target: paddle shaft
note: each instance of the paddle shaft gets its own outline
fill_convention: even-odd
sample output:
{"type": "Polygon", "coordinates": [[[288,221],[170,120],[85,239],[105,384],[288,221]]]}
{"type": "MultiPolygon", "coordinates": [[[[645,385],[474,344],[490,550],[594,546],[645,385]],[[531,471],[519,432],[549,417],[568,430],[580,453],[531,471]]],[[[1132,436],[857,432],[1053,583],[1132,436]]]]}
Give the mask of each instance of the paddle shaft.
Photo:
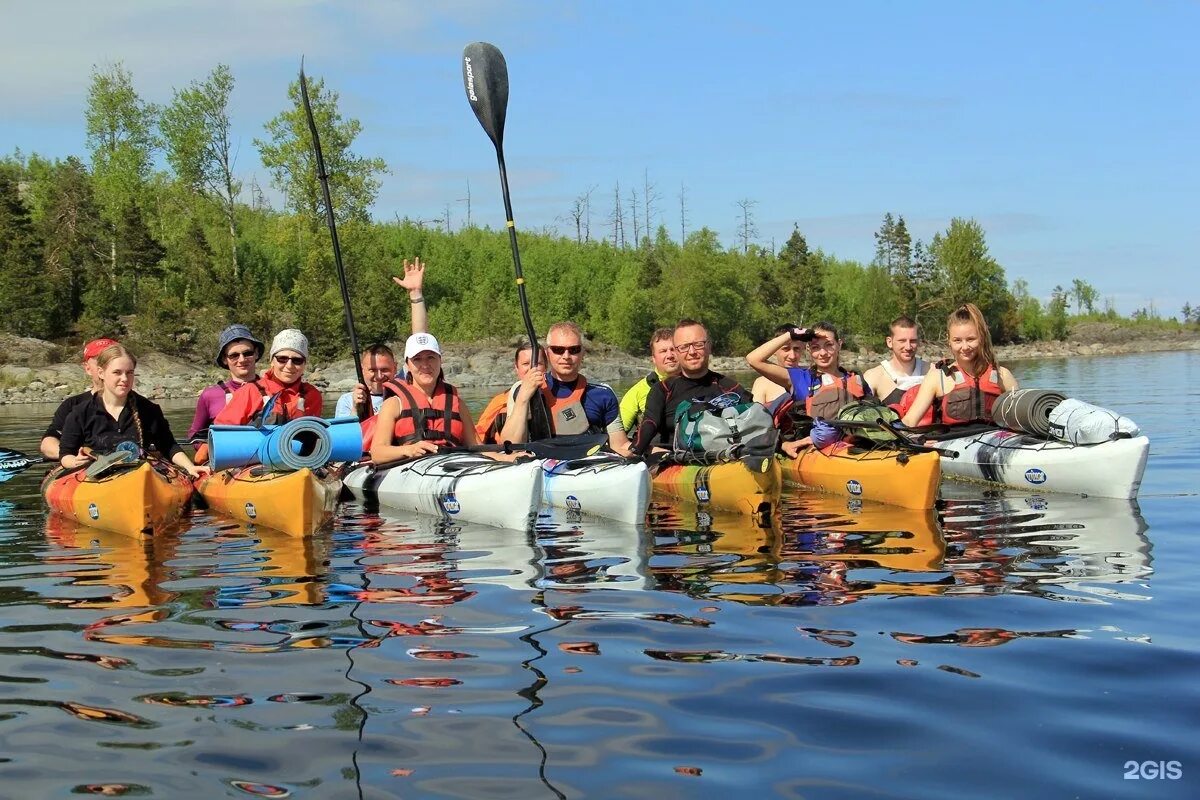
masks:
{"type": "MultiPolygon", "coordinates": [[[[350,342],[358,382],[365,386],[366,382],[362,368],[359,347],[353,317],[348,288],[332,204],[329,182],[319,138],[318,131],[309,97],[306,78],[302,64],[299,77],[302,101],[311,135],[318,179],[321,186],[324,201],[326,222],[330,233],[336,270],[343,306],[345,322],[350,342]]],[[[371,414],[371,403],[368,396],[356,409],[360,420],[366,420],[371,414]]]]}

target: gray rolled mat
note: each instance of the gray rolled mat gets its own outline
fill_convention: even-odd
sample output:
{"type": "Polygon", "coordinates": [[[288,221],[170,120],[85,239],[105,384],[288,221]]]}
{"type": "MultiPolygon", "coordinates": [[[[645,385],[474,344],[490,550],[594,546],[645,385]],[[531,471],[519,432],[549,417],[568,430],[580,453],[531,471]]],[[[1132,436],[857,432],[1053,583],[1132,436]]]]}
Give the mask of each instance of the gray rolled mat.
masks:
{"type": "Polygon", "coordinates": [[[1001,394],[995,401],[992,411],[992,418],[997,425],[1011,430],[1050,439],[1050,413],[1066,399],[1065,395],[1055,391],[1038,389],[1019,389],[1001,394]]]}

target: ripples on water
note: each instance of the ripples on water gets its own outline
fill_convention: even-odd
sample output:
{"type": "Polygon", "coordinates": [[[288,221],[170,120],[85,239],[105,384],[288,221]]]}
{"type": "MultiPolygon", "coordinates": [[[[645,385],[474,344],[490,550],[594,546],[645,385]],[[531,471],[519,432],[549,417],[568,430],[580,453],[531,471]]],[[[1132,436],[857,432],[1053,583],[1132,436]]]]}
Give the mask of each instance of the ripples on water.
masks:
{"type": "MultiPolygon", "coordinates": [[[[1195,796],[1197,710],[1193,525],[1197,468],[1194,436],[1153,428],[1158,413],[1135,413],[1155,441],[1140,510],[1137,504],[946,485],[943,510],[928,514],[799,493],[772,519],[706,515],[686,506],[655,505],[644,529],[546,514],[529,533],[450,524],[345,506],[334,529],[303,541],[203,514],[147,543],[46,517],[29,475],[0,490],[0,796],[45,797],[93,794],[262,797],[723,797],[739,791],[794,797],[1195,796]],[[1182,761],[1182,780],[1129,781],[1122,778],[1126,761],[1182,761]]],[[[5,440],[31,449],[33,422],[0,417],[5,440]]]]}

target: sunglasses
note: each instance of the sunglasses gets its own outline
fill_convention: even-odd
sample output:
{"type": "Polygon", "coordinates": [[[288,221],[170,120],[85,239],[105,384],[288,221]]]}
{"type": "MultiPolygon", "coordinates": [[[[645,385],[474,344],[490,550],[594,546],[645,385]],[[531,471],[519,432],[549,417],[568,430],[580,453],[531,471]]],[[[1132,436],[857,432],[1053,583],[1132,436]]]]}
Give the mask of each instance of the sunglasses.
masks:
{"type": "Polygon", "coordinates": [[[575,355],[579,355],[582,351],[582,345],[563,346],[549,345],[548,348],[553,354],[558,355],[568,354],[575,355]]]}
{"type": "Polygon", "coordinates": [[[249,359],[256,360],[258,356],[257,350],[251,349],[251,350],[232,352],[227,353],[226,356],[227,360],[234,360],[249,359]]]}
{"type": "Polygon", "coordinates": [[[289,362],[297,366],[302,366],[306,363],[307,357],[299,356],[274,355],[273,358],[276,363],[282,365],[288,364],[289,362]]]}
{"type": "Polygon", "coordinates": [[[692,351],[703,350],[708,343],[706,339],[704,340],[700,340],[680,345],[674,347],[675,351],[679,353],[683,353],[692,351]]]}

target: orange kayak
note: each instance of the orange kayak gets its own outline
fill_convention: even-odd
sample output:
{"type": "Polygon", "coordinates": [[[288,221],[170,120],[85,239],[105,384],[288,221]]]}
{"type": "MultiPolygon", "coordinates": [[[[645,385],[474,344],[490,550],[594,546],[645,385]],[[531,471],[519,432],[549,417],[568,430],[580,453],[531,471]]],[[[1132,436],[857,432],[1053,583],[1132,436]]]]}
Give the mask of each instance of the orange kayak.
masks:
{"type": "Polygon", "coordinates": [[[652,486],[654,492],[666,498],[692,503],[704,508],[712,508],[751,514],[772,508],[778,501],[782,483],[781,469],[777,459],[768,459],[765,472],[752,471],[739,461],[712,465],[669,465],[660,467],[653,477],[652,486]]]}
{"type": "Polygon", "coordinates": [[[84,469],[65,472],[60,468],[50,472],[42,482],[42,492],[48,506],[54,511],[68,518],[95,528],[128,535],[154,534],[175,522],[181,517],[193,491],[192,480],[186,473],[164,462],[139,461],[110,471],[96,478],[89,478],[84,469]]]}
{"type": "Polygon", "coordinates": [[[306,468],[291,472],[272,472],[259,465],[219,471],[197,480],[197,489],[211,508],[245,523],[268,527],[295,536],[309,536],[332,520],[341,485],[341,479],[328,469],[311,470],[306,468]]]}
{"type": "Polygon", "coordinates": [[[936,501],[941,474],[940,461],[937,453],[912,453],[884,448],[865,449],[837,443],[820,449],[810,447],[802,450],[798,459],[784,461],[784,478],[786,482],[854,498],[884,503],[911,509],[932,509],[936,501]]]}

